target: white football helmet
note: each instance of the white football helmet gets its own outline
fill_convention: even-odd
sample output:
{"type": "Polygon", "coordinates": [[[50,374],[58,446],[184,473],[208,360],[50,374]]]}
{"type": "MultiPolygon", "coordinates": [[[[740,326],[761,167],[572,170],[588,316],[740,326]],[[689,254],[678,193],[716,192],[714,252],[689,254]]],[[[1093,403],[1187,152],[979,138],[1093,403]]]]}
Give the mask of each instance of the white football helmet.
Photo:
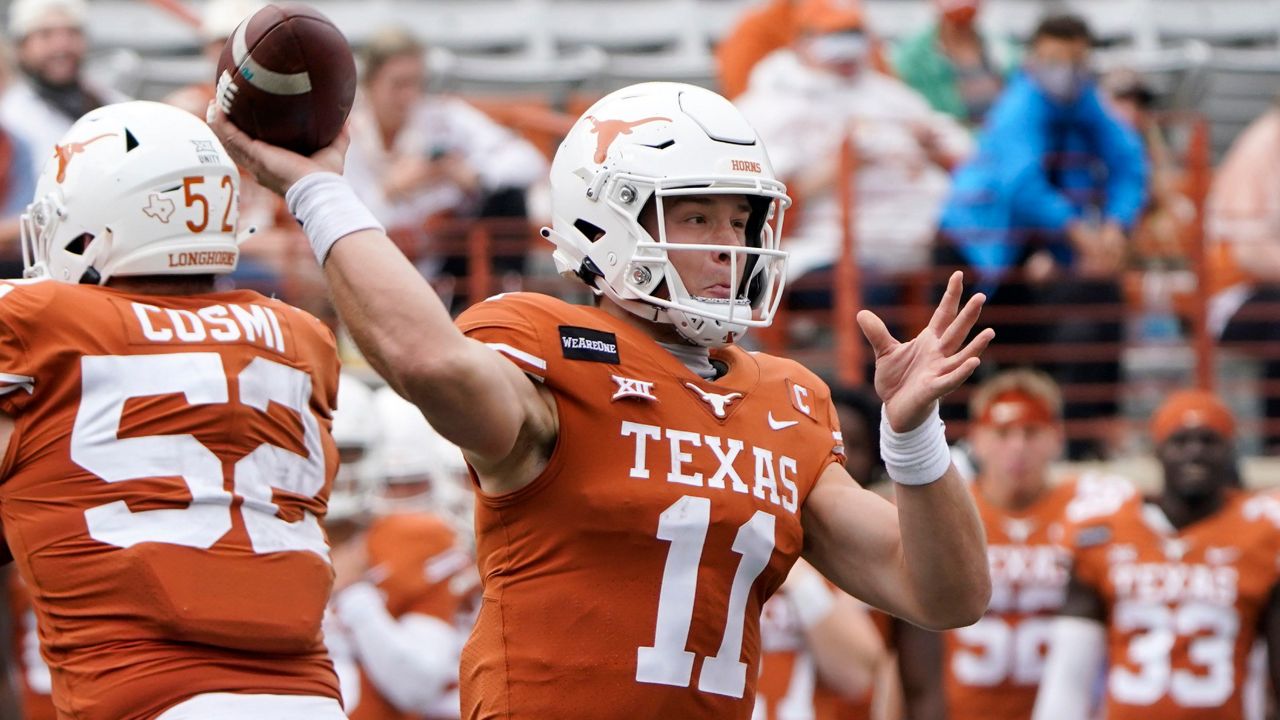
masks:
{"type": "Polygon", "coordinates": [[[134,101],[105,106],[84,115],[72,127],[53,150],[38,181],[34,200],[21,218],[22,246],[26,277],[49,277],[62,282],[100,284],[117,275],[177,275],[230,273],[238,260],[236,232],[240,178],[238,170],[210,128],[200,119],[178,108],[154,102],[134,101]]]}
{"type": "Polygon", "coordinates": [[[553,227],[541,231],[556,246],[553,256],[561,275],[576,277],[632,312],[648,320],[672,324],[688,341],[704,346],[721,346],[734,342],[750,327],[769,326],[781,300],[786,254],[779,249],[784,211],[790,204],[785,187],[775,176],[760,138],[730,101],[711,91],[684,83],[640,83],[614,92],[599,100],[576,122],[557,151],[551,170],[553,227]],[[728,299],[697,297],[688,292],[668,256],[672,251],[726,251],[724,246],[668,243],[663,225],[663,199],[674,195],[745,195],[752,208],[747,230],[747,247],[731,249],[732,283],[728,299]],[[660,237],[652,238],[637,218],[651,199],[655,200],[660,237]]]}
{"type": "Polygon", "coordinates": [[[383,492],[374,500],[374,511],[380,513],[431,511],[441,513],[458,521],[469,522],[471,492],[467,486],[469,473],[461,450],[443,437],[430,425],[417,407],[401,397],[390,386],[376,390],[374,402],[383,431],[377,445],[377,462],[384,481],[383,492]],[[414,485],[422,486],[422,492],[407,494],[403,490],[414,485]]]}
{"type": "Polygon", "coordinates": [[[381,474],[377,469],[375,447],[380,431],[378,414],[375,408],[375,392],[357,377],[345,372],[340,374],[337,395],[337,406],[333,414],[332,435],[339,452],[340,464],[329,499],[327,519],[333,521],[355,519],[371,511],[373,502],[381,486],[381,474]]]}

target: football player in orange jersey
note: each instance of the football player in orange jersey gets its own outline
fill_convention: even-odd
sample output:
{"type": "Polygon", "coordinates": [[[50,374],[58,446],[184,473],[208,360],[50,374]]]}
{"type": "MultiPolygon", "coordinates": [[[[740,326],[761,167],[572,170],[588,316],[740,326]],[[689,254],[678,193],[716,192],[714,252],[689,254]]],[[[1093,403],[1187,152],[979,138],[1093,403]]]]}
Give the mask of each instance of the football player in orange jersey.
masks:
{"type": "Polygon", "coordinates": [[[864,606],[843,592],[830,588],[826,580],[804,561],[798,560],[780,590],[764,604],[761,620],[761,644],[763,653],[754,720],[856,720],[850,713],[862,712],[863,706],[855,701],[868,697],[879,668],[887,659],[883,637],[864,606]]]}
{"type": "Polygon", "coordinates": [[[1169,397],[1153,416],[1151,431],[1164,478],[1162,493],[1147,502],[1136,496],[1118,507],[1103,508],[1071,530],[1074,559],[1067,597],[1053,632],[1053,642],[1034,716],[1037,720],[1083,720],[1090,717],[1090,699],[1100,672],[1105,669],[1104,715],[1111,720],[1158,717],[1164,720],[1245,720],[1248,659],[1256,638],[1266,639],[1272,691],[1280,687],[1280,500],[1274,493],[1251,494],[1238,489],[1234,455],[1235,420],[1219,398],[1205,391],[1181,391],[1169,397]]]}
{"type": "Polygon", "coordinates": [[[895,340],[877,316],[863,311],[858,319],[877,357],[876,389],[884,402],[881,443],[890,474],[900,483],[898,508],[858,486],[843,468],[840,435],[823,381],[792,361],[744,351],[733,343],[749,328],[769,324],[779,301],[785,253],[778,248],[782,211],[790,203],[755,132],[728,101],[706,89],[675,83],[644,83],[602,98],[577,121],[558,151],[551,172],[554,227],[545,230],[560,270],[597,291],[596,307],[570,305],[542,294],[512,294],[477,303],[454,324],[435,293],[389,240],[340,175],[344,138],[309,159],[250,139],[211,106],[210,122],[245,167],[284,196],[323,266],[340,313],[373,366],[445,436],[463,449],[475,474],[477,551],[483,583],[482,608],[461,660],[464,717],[750,718],[760,651],[759,611],[801,554],[841,590],[933,629],[969,624],[982,614],[989,596],[984,539],[971,498],[951,464],[936,401],[972,374],[993,334],[985,329],[966,345],[984,299],[960,305],[961,277],[955,274],[927,329],[908,343],[895,340]]]}
{"type": "Polygon", "coordinates": [[[83,720],[203,720],[212,717],[342,719],[336,680],[319,626],[333,579],[321,518],[338,459],[328,430],[339,370],[333,334],[313,316],[249,291],[215,291],[216,279],[237,264],[237,170],[209,128],[189,113],[157,103],[131,102],[100,108],[79,119],[50,157],[22,223],[27,280],[0,282],[0,433],[7,448],[0,469],[0,512],[5,540],[31,596],[58,716],[83,720]]]}
{"type": "Polygon", "coordinates": [[[1071,512],[1111,497],[1114,503],[1134,494],[1131,486],[1120,480],[1091,475],[1050,485],[1050,466],[1063,452],[1062,397],[1059,388],[1047,375],[1027,368],[1001,372],[978,386],[970,400],[970,441],[978,470],[972,489],[986,532],[994,595],[986,613],[975,625],[928,636],[941,645],[934,671],[945,689],[948,720],[1027,720],[1031,716],[1047,650],[1052,620],[1062,602],[1067,580],[1062,535],[1071,512]]]}
{"type": "MultiPolygon", "coordinates": [[[[469,607],[478,582],[474,561],[448,520],[436,512],[433,488],[457,481],[440,475],[444,469],[462,465],[460,452],[438,438],[417,409],[385,387],[352,408],[367,407],[354,420],[365,427],[378,426],[376,444],[372,444],[372,470],[383,477],[367,506],[377,512],[367,530],[334,547],[335,587],[333,622],[325,628],[344,689],[344,706],[352,720],[399,720],[411,718],[457,718],[460,710],[457,689],[459,651],[470,625],[469,607]],[[428,491],[412,497],[399,493],[387,498],[386,488],[404,489],[416,484],[428,491]],[[455,464],[446,454],[450,450],[459,456],[455,464]],[[468,616],[460,628],[459,614],[468,616]]],[[[344,436],[339,431],[346,409],[335,418],[335,439],[341,445],[344,436]]]]}

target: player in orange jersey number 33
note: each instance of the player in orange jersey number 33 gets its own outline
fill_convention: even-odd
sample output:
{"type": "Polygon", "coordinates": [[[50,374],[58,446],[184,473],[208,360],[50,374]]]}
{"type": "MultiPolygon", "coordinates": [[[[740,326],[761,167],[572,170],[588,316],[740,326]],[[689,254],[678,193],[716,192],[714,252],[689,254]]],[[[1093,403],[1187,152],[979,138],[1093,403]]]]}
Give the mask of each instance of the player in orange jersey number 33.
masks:
{"type": "Polygon", "coordinates": [[[553,227],[544,230],[561,273],[585,282],[597,293],[595,306],[574,306],[541,294],[514,293],[480,302],[454,322],[430,287],[392,244],[340,175],[346,138],[308,159],[249,139],[215,109],[210,120],[235,159],[287,199],[321,262],[339,312],[374,367],[464,453],[478,477],[476,531],[484,593],[479,619],[461,658],[462,711],[467,718],[750,718],[760,657],[760,610],[800,555],[852,595],[929,628],[967,625],[982,615],[990,590],[982,531],[971,499],[947,454],[936,401],[971,375],[993,333],[984,330],[965,344],[983,303],[980,295],[960,308],[961,277],[954,276],[928,327],[915,339],[900,343],[871,312],[857,318],[877,355],[876,387],[884,403],[882,441],[891,474],[901,483],[898,508],[859,487],[843,469],[841,440],[827,387],[794,361],[744,351],[734,344],[748,328],[768,325],[778,304],[785,260],[779,234],[788,199],[755,132],[727,99],[684,83],[645,83],[611,93],[586,111],[560,146],[552,166],[553,227]]]}

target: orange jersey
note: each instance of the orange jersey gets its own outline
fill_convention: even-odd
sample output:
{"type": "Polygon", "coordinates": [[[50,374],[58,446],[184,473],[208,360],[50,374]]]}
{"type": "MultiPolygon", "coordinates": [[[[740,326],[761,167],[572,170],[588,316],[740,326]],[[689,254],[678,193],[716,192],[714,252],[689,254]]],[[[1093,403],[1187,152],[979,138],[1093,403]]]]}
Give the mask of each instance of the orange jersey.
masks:
{"type": "Polygon", "coordinates": [[[320,525],[338,458],[328,427],[336,390],[338,366],[332,334],[313,317],[284,304],[244,290],[182,297],[161,297],[47,281],[0,283],[0,410],[15,419],[14,433],[0,471],[0,508],[4,534],[31,597],[59,713],[80,720],[142,720],[198,693],[223,691],[338,696],[336,682],[321,639],[320,622],[333,578],[320,525]]]}
{"type": "Polygon", "coordinates": [[[464,718],[594,717],[619,712],[630,718],[750,718],[759,671],[761,606],[782,582],[803,546],[799,512],[821,472],[844,457],[827,388],[817,377],[792,362],[731,347],[711,353],[728,371],[714,383],[700,378],[644,333],[596,308],[575,306],[537,294],[512,294],[477,304],[457,320],[466,334],[489,344],[553,392],[558,409],[559,439],[544,471],[530,485],[504,496],[478,496],[476,511],[477,552],[484,590],[478,623],[463,653],[461,676],[464,718]]]}
{"type": "Polygon", "coordinates": [[[1068,575],[1068,552],[1062,544],[1069,516],[1091,510],[1101,502],[1119,503],[1135,494],[1130,484],[1097,476],[1088,476],[1053,487],[1031,506],[1019,512],[1006,511],[988,502],[975,484],[972,492],[986,533],[993,592],[987,612],[976,624],[944,633],[944,683],[950,720],[1024,720],[1031,717],[1047,653],[1052,621],[1064,599],[1068,575]]]}
{"type": "MultiPolygon", "coordinates": [[[[385,598],[388,613],[397,618],[410,613],[431,616],[454,625],[478,585],[474,561],[458,544],[456,533],[445,520],[427,513],[404,513],[380,517],[370,528],[365,538],[372,577],[385,598]]],[[[346,709],[351,720],[407,720],[416,716],[399,712],[378,690],[375,683],[361,671],[359,700],[346,709]]],[[[423,650],[441,652],[440,647],[423,650]]]]}
{"type": "Polygon", "coordinates": [[[13,647],[12,664],[14,671],[10,676],[19,678],[22,707],[22,720],[55,720],[56,714],[51,697],[51,680],[49,668],[40,655],[38,634],[35,617],[28,590],[17,573],[11,570],[8,574],[8,593],[13,647]]]}
{"type": "Polygon", "coordinates": [[[1107,676],[1106,716],[1111,720],[1158,717],[1164,720],[1243,720],[1243,689],[1248,672],[1248,656],[1258,634],[1259,620],[1280,573],[1280,496],[1234,493],[1216,514],[1176,532],[1158,508],[1135,497],[1113,513],[1081,525],[1075,532],[1075,576],[1098,592],[1105,606],[1109,665],[1107,676]]]}
{"type": "MultiPolygon", "coordinates": [[[[754,720],[870,720],[872,689],[857,698],[847,697],[824,684],[807,649],[804,635],[791,604],[781,597],[775,596],[765,603],[761,619],[761,630],[763,649],[754,720]]],[[[871,608],[870,616],[886,644],[891,642],[893,617],[871,608]]]]}

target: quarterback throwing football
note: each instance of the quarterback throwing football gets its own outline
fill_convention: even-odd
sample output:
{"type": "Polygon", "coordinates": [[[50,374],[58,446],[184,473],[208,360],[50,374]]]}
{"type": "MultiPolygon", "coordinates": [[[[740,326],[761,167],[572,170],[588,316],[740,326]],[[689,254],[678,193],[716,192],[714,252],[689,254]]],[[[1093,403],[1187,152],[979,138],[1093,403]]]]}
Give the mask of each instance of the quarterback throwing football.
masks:
{"type": "Polygon", "coordinates": [[[901,484],[898,509],[859,487],[843,469],[841,440],[828,390],[819,378],[792,361],[744,351],[734,344],[748,328],[768,325],[779,302],[786,254],[779,247],[786,195],[755,132],[727,100],[703,88],[673,83],[643,83],[610,94],[591,107],[571,129],[552,163],[553,227],[545,230],[560,270],[593,288],[598,304],[578,307],[538,294],[510,294],[479,303],[453,322],[429,286],[391,243],[340,175],[345,139],[309,159],[251,140],[215,111],[212,125],[241,164],[285,196],[322,263],[338,309],[371,363],[449,439],[463,448],[477,478],[477,551],[484,588],[481,612],[461,662],[464,718],[750,718],[758,669],[760,609],[800,555],[852,595],[929,628],[970,624],[982,615],[990,591],[983,536],[972,500],[950,463],[936,401],[971,375],[992,335],[988,329],[965,343],[983,302],[981,295],[960,308],[961,279],[954,276],[927,329],[910,342],[898,342],[871,312],[858,318],[877,355],[876,387],[885,404],[882,440],[890,471],[901,484]]]}

